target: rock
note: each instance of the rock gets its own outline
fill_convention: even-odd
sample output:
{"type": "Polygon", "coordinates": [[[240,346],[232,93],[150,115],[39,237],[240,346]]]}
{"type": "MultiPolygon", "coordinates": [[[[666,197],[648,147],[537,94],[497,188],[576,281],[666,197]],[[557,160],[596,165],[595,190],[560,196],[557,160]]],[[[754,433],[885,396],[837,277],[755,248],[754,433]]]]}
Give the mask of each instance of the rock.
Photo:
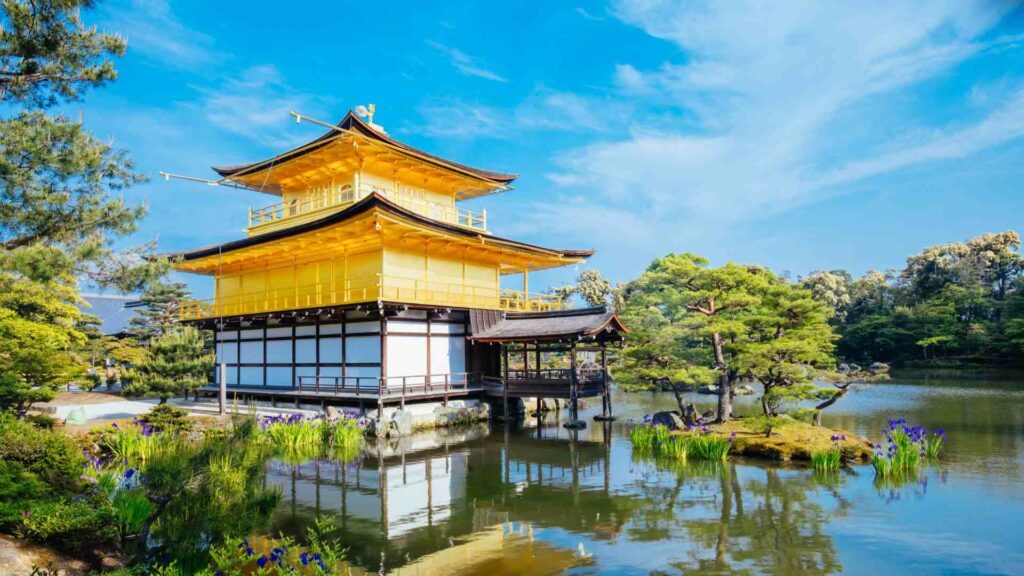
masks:
{"type": "Polygon", "coordinates": [[[738,395],[742,396],[747,395],[752,395],[756,393],[754,387],[748,384],[742,384],[744,385],[737,386],[734,391],[734,395],[738,395]]]}
{"type": "Polygon", "coordinates": [[[674,411],[662,411],[654,414],[651,419],[652,425],[662,425],[667,427],[672,430],[685,428],[684,422],[679,413],[674,411]]]}
{"type": "Polygon", "coordinates": [[[71,425],[81,425],[87,422],[84,407],[78,407],[70,411],[65,419],[65,423],[71,425]]]}
{"type": "Polygon", "coordinates": [[[876,373],[881,373],[888,372],[890,369],[889,365],[881,362],[874,362],[867,367],[871,372],[876,373]]]}
{"type": "Polygon", "coordinates": [[[709,422],[715,419],[716,415],[715,410],[709,409],[701,414],[701,422],[709,422]]]}
{"type": "Polygon", "coordinates": [[[391,415],[392,429],[393,432],[400,436],[405,436],[413,432],[414,418],[411,412],[403,410],[397,410],[391,415]]]}
{"type": "MultiPolygon", "coordinates": [[[[44,546],[21,541],[9,536],[0,535],[0,576],[22,576],[33,573],[33,566],[46,567],[48,562],[52,562],[57,574],[68,576],[86,575],[90,572],[88,564],[81,560],[70,559],[55,551],[44,546]]],[[[48,574],[51,572],[42,572],[48,574]]]]}
{"type": "Polygon", "coordinates": [[[837,368],[837,371],[841,374],[846,374],[850,372],[851,370],[849,364],[845,363],[840,363],[837,368]]]}
{"type": "Polygon", "coordinates": [[[718,394],[719,387],[716,385],[705,385],[698,388],[698,393],[703,394],[718,394]]]}

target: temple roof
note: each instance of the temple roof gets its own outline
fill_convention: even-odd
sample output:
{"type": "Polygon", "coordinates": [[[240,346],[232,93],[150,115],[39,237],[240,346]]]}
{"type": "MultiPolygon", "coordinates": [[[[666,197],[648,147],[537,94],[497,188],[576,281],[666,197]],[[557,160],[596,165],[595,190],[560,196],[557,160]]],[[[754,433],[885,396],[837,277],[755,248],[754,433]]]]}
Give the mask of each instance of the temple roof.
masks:
{"type": "Polygon", "coordinates": [[[596,250],[563,250],[546,248],[522,242],[501,238],[431,219],[393,203],[381,195],[374,193],[346,208],[312,221],[250,237],[217,245],[213,245],[192,250],[162,254],[157,256],[172,259],[194,260],[210,256],[221,255],[234,251],[325,228],[351,219],[375,209],[401,218],[429,229],[477,240],[488,245],[495,245],[553,257],[581,260],[588,258],[594,254],[596,250]]]}
{"type": "Polygon", "coordinates": [[[505,187],[519,176],[518,175],[484,170],[445,159],[396,140],[359,118],[350,110],[336,126],[341,130],[331,130],[313,141],[289,151],[268,159],[253,163],[230,166],[215,166],[211,168],[226,179],[233,179],[257,172],[267,168],[287,162],[313,152],[329,144],[340,137],[349,134],[354,134],[379,143],[434,166],[457,172],[465,176],[487,181],[505,187]]]}
{"type": "Polygon", "coordinates": [[[480,342],[522,342],[576,340],[588,338],[599,339],[628,332],[615,313],[606,306],[590,308],[541,312],[523,312],[471,311],[471,332],[470,339],[480,342]]]}

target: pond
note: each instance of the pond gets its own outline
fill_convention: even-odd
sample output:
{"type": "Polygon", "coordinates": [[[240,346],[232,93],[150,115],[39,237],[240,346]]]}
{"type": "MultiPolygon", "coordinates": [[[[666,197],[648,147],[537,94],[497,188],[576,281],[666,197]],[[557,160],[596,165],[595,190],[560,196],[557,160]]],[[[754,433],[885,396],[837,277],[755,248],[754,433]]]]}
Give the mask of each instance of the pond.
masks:
{"type": "MultiPolygon", "coordinates": [[[[1024,574],[1024,541],[1018,524],[1024,513],[1024,379],[1010,374],[959,376],[895,373],[891,382],[860,387],[825,414],[823,424],[879,439],[890,417],[948,431],[949,441],[939,466],[927,467],[913,480],[896,486],[877,483],[870,465],[832,474],[818,474],[806,467],[731,458],[726,464],[693,463],[670,465],[634,460],[623,420],[674,406],[671,393],[616,393],[615,405],[620,421],[609,425],[590,420],[597,407],[585,412],[588,428],[576,434],[562,428],[554,415],[511,429],[483,426],[425,434],[370,446],[361,460],[345,465],[312,462],[296,466],[276,463],[268,471],[267,482],[280,485],[284,497],[265,533],[302,534],[318,515],[332,515],[348,548],[352,573],[429,574],[676,574],[680,573],[861,574],[1024,574]]],[[[753,398],[740,398],[738,412],[756,410],[753,398]]],[[[699,404],[712,406],[714,397],[694,395],[699,404]]]]}

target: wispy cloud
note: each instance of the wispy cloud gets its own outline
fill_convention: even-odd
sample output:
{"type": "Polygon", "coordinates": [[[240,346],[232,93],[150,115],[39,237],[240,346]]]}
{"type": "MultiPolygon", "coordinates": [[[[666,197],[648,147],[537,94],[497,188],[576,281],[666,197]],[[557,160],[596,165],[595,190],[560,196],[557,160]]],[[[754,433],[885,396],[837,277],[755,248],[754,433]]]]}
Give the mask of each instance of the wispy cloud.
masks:
{"type": "Polygon", "coordinates": [[[127,31],[129,50],[137,50],[148,58],[179,69],[184,69],[221,60],[223,55],[214,50],[212,38],[191,28],[179,20],[166,0],[132,0],[128,6],[111,7],[106,9],[107,18],[112,28],[127,31]]]}
{"type": "MultiPolygon", "coordinates": [[[[664,244],[696,226],[724,225],[786,211],[841,191],[849,184],[924,162],[964,157],[1024,135],[1023,91],[995,109],[986,109],[972,121],[928,127],[890,125],[873,116],[869,102],[899,94],[988,50],[1006,49],[1019,41],[1014,38],[985,38],[1009,7],[998,3],[940,2],[883,2],[869,9],[861,4],[792,3],[769,6],[759,2],[682,4],[647,0],[622,0],[613,6],[614,16],[680,48],[680,63],[668,62],[649,70],[623,62],[616,69],[612,82],[637,110],[647,106],[689,118],[689,123],[656,123],[635,116],[629,134],[575,149],[550,179],[571,194],[584,188],[607,209],[642,214],[638,224],[664,244]],[[851,128],[859,128],[864,142],[834,154],[835,146],[851,128]]],[[[547,210],[559,214],[559,204],[552,201],[547,210]]]]}
{"type": "Polygon", "coordinates": [[[593,14],[584,8],[582,7],[577,7],[573,10],[582,17],[587,20],[594,21],[603,21],[605,18],[593,14]]]}
{"type": "Polygon", "coordinates": [[[589,97],[569,92],[538,88],[525,97],[519,104],[511,108],[503,108],[455,99],[430,102],[420,107],[419,111],[424,123],[410,130],[431,136],[464,139],[491,138],[511,138],[525,131],[541,132],[546,131],[601,133],[607,131],[614,122],[611,118],[628,115],[630,108],[627,103],[613,99],[589,97]]]}
{"type": "Polygon", "coordinates": [[[217,86],[195,87],[201,95],[194,105],[207,121],[223,129],[276,149],[293,146],[309,140],[315,135],[306,130],[297,130],[287,114],[291,110],[303,110],[315,116],[326,103],[325,99],[296,90],[288,84],[278,69],[272,65],[260,65],[247,68],[217,86]]]}
{"type": "Polygon", "coordinates": [[[447,56],[451,65],[463,75],[477,77],[497,82],[505,83],[509,81],[504,77],[489,69],[476,58],[458,49],[429,39],[427,43],[432,47],[447,56]]]}

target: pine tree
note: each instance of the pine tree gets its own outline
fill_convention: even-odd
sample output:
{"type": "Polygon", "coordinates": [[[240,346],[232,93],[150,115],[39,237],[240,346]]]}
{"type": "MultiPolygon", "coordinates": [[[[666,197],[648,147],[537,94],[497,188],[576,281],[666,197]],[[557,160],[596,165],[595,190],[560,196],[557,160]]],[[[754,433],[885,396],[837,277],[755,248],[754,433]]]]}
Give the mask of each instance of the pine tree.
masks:
{"type": "Polygon", "coordinates": [[[163,404],[171,396],[185,395],[207,384],[214,362],[214,354],[207,349],[202,333],[196,328],[189,326],[182,326],[152,340],[147,357],[138,367],[131,382],[124,389],[126,396],[158,396],[163,404]]]}
{"type": "Polygon", "coordinates": [[[181,302],[189,299],[190,294],[183,282],[153,282],[142,295],[140,299],[143,305],[137,316],[131,319],[129,333],[140,342],[147,342],[154,337],[163,335],[169,332],[178,322],[181,302]]]}
{"type": "Polygon", "coordinates": [[[54,106],[81,98],[86,91],[116,78],[112,59],[124,54],[126,39],[83,25],[80,10],[93,6],[90,0],[0,0],[0,166],[0,333],[0,408],[24,411],[30,403],[52,397],[54,388],[74,380],[85,362],[74,353],[86,341],[79,322],[77,282],[84,277],[99,285],[135,291],[164,273],[167,263],[143,259],[147,246],[126,250],[113,250],[112,241],[133,231],[146,208],[125,204],[120,192],[144,179],[124,152],[90,134],[80,122],[47,112],[54,106]]]}

